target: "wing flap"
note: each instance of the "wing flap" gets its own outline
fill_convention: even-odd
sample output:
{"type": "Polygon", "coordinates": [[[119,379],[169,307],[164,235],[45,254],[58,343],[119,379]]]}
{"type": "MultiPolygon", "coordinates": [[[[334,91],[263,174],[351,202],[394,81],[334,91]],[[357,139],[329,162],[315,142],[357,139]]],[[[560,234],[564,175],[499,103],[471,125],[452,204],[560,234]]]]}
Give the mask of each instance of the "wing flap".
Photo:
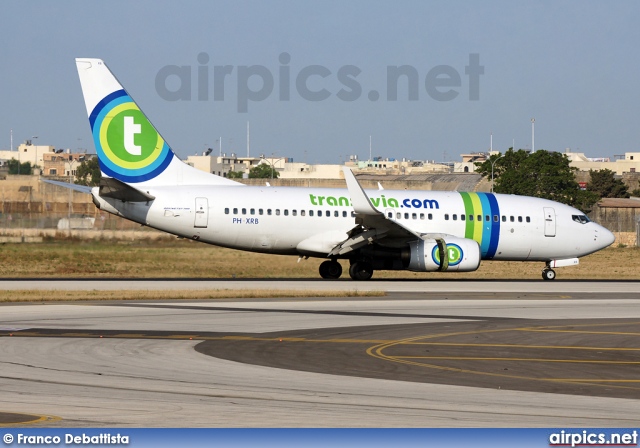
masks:
{"type": "MultiPolygon", "coordinates": [[[[385,230],[371,229],[373,230],[363,230],[347,239],[332,249],[328,256],[330,257],[343,255],[366,245],[371,244],[376,240],[382,238],[386,235],[387,231],[385,230]]],[[[362,230],[359,226],[354,229],[362,230]]]]}

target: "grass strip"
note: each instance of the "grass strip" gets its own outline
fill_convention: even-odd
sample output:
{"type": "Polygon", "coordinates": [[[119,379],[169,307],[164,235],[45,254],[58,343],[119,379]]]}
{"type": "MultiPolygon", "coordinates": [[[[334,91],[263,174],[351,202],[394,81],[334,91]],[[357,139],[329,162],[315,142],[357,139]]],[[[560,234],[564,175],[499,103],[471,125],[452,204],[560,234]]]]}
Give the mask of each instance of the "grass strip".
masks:
{"type": "Polygon", "coordinates": [[[22,290],[0,291],[0,302],[46,302],[79,301],[157,300],[197,300],[237,298],[284,298],[347,297],[381,297],[387,295],[381,291],[323,291],[301,290],[240,290],[222,289],[217,290],[160,291],[150,290],[123,290],[119,291],[113,290],[102,291],[96,290],[75,290],[71,291],[57,290],[22,290]]]}

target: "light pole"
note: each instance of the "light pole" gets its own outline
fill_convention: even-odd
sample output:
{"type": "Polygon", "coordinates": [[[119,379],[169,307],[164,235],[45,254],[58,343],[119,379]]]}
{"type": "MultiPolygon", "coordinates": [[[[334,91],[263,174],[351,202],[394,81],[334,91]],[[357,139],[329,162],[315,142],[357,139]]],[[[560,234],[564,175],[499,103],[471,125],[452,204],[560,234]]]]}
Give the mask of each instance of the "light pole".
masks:
{"type": "Polygon", "coordinates": [[[275,153],[272,153],[272,156],[269,162],[270,166],[271,166],[270,175],[270,179],[273,180],[274,164],[279,161],[285,158],[286,157],[282,157],[278,159],[274,160],[275,153]]]}
{"type": "Polygon", "coordinates": [[[534,139],[534,132],[535,118],[531,118],[532,130],[532,139],[531,152],[533,153],[535,152],[534,139]]]}
{"type": "Polygon", "coordinates": [[[491,193],[493,193],[494,187],[494,165],[497,160],[504,156],[505,155],[501,154],[493,160],[489,159],[491,164],[491,193]]]}
{"type": "Polygon", "coordinates": [[[219,157],[222,157],[222,137],[219,137],[216,141],[216,143],[219,143],[219,157]]]}
{"type": "MultiPolygon", "coordinates": [[[[72,195],[73,191],[70,187],[69,189],[68,210],[68,233],[70,237],[71,235],[71,226],[72,204],[72,195]]],[[[72,165],[73,159],[69,159],[63,163],[68,166],[69,182],[69,184],[72,184],[73,177],[72,172],[72,165]]],[[[73,156],[68,156],[71,157],[73,156]]]]}

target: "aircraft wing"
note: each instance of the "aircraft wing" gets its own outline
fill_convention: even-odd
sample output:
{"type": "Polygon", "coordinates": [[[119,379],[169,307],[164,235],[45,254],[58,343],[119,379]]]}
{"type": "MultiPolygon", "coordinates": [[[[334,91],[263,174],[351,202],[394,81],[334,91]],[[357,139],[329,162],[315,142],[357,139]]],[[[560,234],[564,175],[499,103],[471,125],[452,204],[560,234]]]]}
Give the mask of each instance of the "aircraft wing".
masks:
{"type": "Polygon", "coordinates": [[[384,239],[389,246],[402,245],[409,241],[424,238],[421,234],[417,233],[395,221],[389,219],[373,205],[352,172],[348,167],[343,167],[346,183],[356,216],[356,225],[348,234],[349,238],[339,244],[329,253],[329,257],[342,255],[365,245],[384,239]]]}

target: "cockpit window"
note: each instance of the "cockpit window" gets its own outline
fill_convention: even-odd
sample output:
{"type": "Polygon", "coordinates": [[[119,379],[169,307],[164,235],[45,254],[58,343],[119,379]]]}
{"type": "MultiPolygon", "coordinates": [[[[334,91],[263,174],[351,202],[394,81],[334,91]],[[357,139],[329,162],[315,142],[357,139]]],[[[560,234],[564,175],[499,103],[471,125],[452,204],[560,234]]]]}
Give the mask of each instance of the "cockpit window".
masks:
{"type": "Polygon", "coordinates": [[[586,215],[572,215],[572,220],[581,224],[585,224],[591,221],[590,220],[586,215]]]}

